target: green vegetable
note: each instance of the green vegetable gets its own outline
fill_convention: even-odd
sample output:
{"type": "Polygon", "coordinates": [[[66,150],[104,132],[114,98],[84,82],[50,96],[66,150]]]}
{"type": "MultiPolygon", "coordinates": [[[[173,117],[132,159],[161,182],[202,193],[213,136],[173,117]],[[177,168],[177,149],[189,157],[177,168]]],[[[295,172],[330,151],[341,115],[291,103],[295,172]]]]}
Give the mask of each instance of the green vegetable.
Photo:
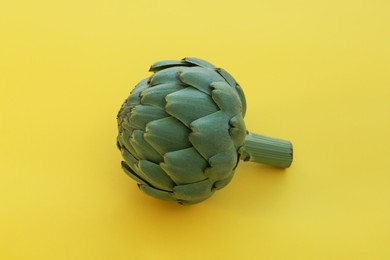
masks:
{"type": "Polygon", "coordinates": [[[117,144],[123,156],[122,168],[132,178],[139,183],[139,188],[147,194],[160,199],[176,201],[182,204],[194,204],[209,198],[215,191],[224,187],[230,182],[240,159],[263,163],[285,168],[290,166],[292,159],[292,146],[290,142],[254,134],[247,131],[243,120],[246,110],[245,96],[241,88],[229,73],[203,60],[195,58],[186,58],[180,61],[168,60],[155,63],[150,69],[154,74],[137,85],[120,109],[117,119],[119,132],[117,140],[117,144]]]}

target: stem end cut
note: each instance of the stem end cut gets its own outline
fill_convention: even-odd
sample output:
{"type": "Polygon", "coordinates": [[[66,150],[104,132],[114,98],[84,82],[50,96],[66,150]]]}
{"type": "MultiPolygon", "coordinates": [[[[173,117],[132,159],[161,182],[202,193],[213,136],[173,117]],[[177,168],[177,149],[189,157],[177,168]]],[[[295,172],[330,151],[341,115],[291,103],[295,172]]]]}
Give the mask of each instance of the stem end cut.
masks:
{"type": "Polygon", "coordinates": [[[245,161],[251,161],[265,164],[283,168],[287,168],[291,165],[293,158],[293,149],[292,144],[290,141],[274,138],[252,133],[249,132],[246,137],[243,145],[239,151],[241,159],[245,161]]]}

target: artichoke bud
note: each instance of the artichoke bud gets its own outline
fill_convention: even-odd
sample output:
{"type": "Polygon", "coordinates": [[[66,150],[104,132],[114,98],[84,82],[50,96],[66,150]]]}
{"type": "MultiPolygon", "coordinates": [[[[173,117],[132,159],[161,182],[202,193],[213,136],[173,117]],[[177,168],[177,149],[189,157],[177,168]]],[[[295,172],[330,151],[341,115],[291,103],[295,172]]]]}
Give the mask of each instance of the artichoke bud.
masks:
{"type": "Polygon", "coordinates": [[[156,198],[175,201],[181,204],[194,204],[209,198],[215,191],[224,187],[230,182],[240,159],[264,163],[286,168],[290,166],[292,159],[292,146],[290,142],[250,133],[246,130],[244,119],[246,108],[246,101],[242,89],[231,75],[226,71],[198,58],[186,58],[180,61],[170,60],[160,61],[151,66],[150,71],[155,74],[137,84],[123,104],[118,114],[118,130],[117,145],[123,156],[122,167],[125,173],[136,181],[142,191],[156,198]]]}

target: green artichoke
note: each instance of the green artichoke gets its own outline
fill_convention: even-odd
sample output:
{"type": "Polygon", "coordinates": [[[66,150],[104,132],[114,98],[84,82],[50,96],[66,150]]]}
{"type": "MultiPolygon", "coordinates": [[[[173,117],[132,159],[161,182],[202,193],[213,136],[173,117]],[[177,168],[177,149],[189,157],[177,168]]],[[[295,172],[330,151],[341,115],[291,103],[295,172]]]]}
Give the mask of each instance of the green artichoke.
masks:
{"type": "Polygon", "coordinates": [[[246,129],[244,121],[246,106],[244,93],[233,77],[226,71],[198,58],[186,58],[180,61],[169,60],[156,62],[149,70],[155,73],[150,77],[141,81],[134,89],[121,107],[117,118],[119,133],[117,139],[117,145],[123,155],[122,167],[125,172],[138,183],[140,189],[149,195],[160,199],[176,201],[181,204],[194,204],[209,198],[215,191],[224,187],[230,182],[240,159],[264,163],[284,168],[289,167],[292,161],[292,147],[291,142],[250,133],[246,129]]]}

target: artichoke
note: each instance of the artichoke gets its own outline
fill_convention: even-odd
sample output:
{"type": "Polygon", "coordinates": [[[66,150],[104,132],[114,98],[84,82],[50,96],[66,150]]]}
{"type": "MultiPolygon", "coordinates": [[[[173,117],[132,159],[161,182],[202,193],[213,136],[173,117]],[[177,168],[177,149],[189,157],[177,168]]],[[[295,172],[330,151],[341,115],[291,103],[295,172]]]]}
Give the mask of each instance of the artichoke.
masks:
{"type": "Polygon", "coordinates": [[[246,103],[243,91],[233,77],[226,71],[198,58],[185,58],[181,61],[169,60],[160,61],[151,66],[150,71],[154,73],[151,77],[142,80],[134,89],[121,107],[117,117],[119,133],[117,139],[117,145],[123,156],[122,167],[124,172],[137,182],[140,189],[147,194],[159,199],[175,201],[181,204],[194,204],[209,198],[215,191],[224,187],[230,182],[240,159],[263,163],[285,168],[289,167],[292,161],[292,144],[288,141],[272,138],[248,132],[243,119],[246,111],[246,103]]]}

